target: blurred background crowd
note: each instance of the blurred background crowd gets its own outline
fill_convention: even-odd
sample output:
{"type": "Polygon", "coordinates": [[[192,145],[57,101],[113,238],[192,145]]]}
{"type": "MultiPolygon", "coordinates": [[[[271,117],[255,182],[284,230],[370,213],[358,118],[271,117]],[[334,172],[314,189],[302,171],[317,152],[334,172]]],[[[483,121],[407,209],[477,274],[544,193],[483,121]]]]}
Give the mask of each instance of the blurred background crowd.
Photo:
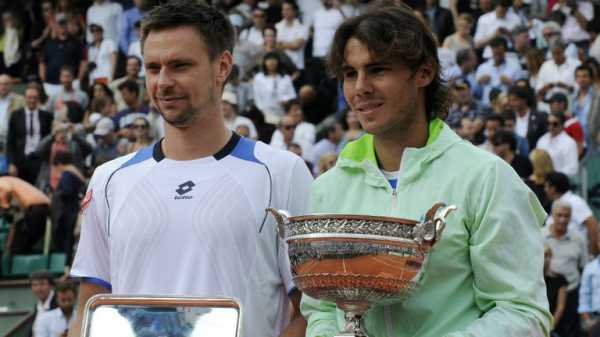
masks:
{"type": "MultiPolygon", "coordinates": [[[[469,143],[502,157],[531,188],[550,215],[544,230],[547,287],[557,336],[600,336],[600,260],[596,260],[598,249],[598,226],[595,213],[600,206],[600,23],[600,1],[548,0],[389,0],[408,5],[431,29],[437,38],[443,75],[453,95],[446,123],[469,143]]],[[[65,254],[65,276],[77,244],[79,204],[85,203],[85,186],[95,166],[151,144],[163,136],[162,117],[149,104],[144,82],[144,67],[139,38],[140,20],[159,0],[24,0],[20,1],[0,0],[0,183],[0,204],[8,230],[0,235],[4,256],[57,252],[65,254]]],[[[332,167],[342,146],[363,134],[355,113],[347,108],[339,82],[327,75],[326,58],[336,27],[346,18],[364,13],[375,1],[364,0],[212,0],[212,4],[226,13],[238,32],[234,56],[235,65],[224,90],[222,112],[228,126],[239,134],[300,155],[316,177],[332,167]]],[[[50,292],[34,292],[39,300],[37,310],[48,309],[50,292]]],[[[53,284],[50,275],[37,273],[32,282],[53,284]]]]}

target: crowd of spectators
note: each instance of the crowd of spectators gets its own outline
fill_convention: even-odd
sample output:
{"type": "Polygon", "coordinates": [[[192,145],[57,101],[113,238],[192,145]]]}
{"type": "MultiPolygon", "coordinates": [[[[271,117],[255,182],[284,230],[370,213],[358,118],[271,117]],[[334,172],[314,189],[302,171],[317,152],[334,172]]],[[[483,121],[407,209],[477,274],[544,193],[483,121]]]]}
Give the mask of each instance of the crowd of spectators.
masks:
{"type": "MultiPolygon", "coordinates": [[[[363,134],[355,112],[349,110],[336,80],[327,75],[326,58],[336,28],[346,18],[361,14],[376,2],[405,3],[431,28],[438,40],[443,77],[453,95],[446,123],[467,141],[506,160],[535,193],[550,215],[544,230],[546,263],[545,271],[551,310],[555,318],[553,336],[598,336],[600,317],[600,269],[597,221],[586,201],[570,191],[572,181],[581,181],[582,165],[600,149],[600,1],[547,0],[299,0],[215,0],[211,3],[226,13],[238,32],[234,55],[235,66],[224,89],[222,111],[228,127],[242,136],[257,139],[301,156],[316,177],[332,167],[342,146],[363,134]]],[[[0,38],[0,175],[0,201],[4,209],[10,208],[10,195],[24,215],[14,219],[15,226],[4,253],[29,253],[42,234],[46,218],[51,217],[53,250],[65,252],[70,262],[76,241],[77,216],[87,180],[97,165],[147,146],[163,136],[162,117],[149,103],[144,84],[144,67],[139,38],[140,19],[156,4],[156,0],[24,1],[0,1],[2,20],[0,38]]],[[[39,308],[48,304],[40,299],[39,308]]]]}

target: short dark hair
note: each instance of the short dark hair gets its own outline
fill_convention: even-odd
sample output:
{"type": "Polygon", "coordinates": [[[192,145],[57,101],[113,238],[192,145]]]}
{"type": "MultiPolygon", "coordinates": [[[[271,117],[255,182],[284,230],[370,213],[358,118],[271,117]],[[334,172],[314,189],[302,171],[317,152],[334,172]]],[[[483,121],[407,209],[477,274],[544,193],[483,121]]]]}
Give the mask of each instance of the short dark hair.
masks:
{"type": "Polygon", "coordinates": [[[291,108],[295,105],[297,105],[301,106],[300,100],[296,98],[292,99],[291,99],[285,102],[284,103],[283,105],[285,113],[288,113],[291,108]]]}
{"type": "Polygon", "coordinates": [[[499,123],[501,125],[499,126],[504,126],[504,119],[502,115],[498,114],[490,114],[485,120],[486,124],[489,121],[495,121],[499,123]]]}
{"type": "Polygon", "coordinates": [[[570,183],[569,179],[564,173],[558,172],[551,172],[546,175],[546,182],[551,186],[555,188],[558,193],[563,194],[570,190],[570,183]]]}
{"type": "Polygon", "coordinates": [[[71,291],[75,294],[77,294],[77,290],[76,286],[74,282],[69,280],[65,280],[67,281],[62,281],[56,284],[56,285],[54,289],[56,293],[65,293],[63,292],[71,291]]]}
{"type": "Polygon", "coordinates": [[[143,63],[142,61],[138,56],[134,55],[128,55],[126,59],[126,61],[129,61],[130,59],[134,59],[139,62],[138,63],[141,67],[143,63]]]}
{"type": "Polygon", "coordinates": [[[516,151],[516,139],[513,133],[509,131],[505,130],[499,130],[491,137],[490,141],[492,144],[497,145],[508,144],[512,152],[516,151]]]}
{"type": "Polygon", "coordinates": [[[136,81],[127,80],[118,85],[118,90],[120,91],[124,89],[125,89],[138,95],[140,90],[138,83],[134,82],[136,81]]]}
{"type": "Polygon", "coordinates": [[[299,7],[295,0],[285,0],[283,1],[282,2],[282,7],[285,4],[287,4],[291,6],[297,14],[299,11],[299,7]]]}
{"type": "Polygon", "coordinates": [[[575,74],[580,71],[584,71],[588,72],[589,75],[591,79],[594,79],[594,76],[593,71],[589,65],[583,64],[577,67],[575,71],[575,74]]]}
{"type": "Polygon", "coordinates": [[[536,104],[535,103],[535,98],[533,93],[531,89],[530,88],[518,85],[514,85],[509,88],[509,95],[513,95],[521,99],[527,100],[526,101],[528,106],[531,107],[536,104]]]}
{"type": "Polygon", "coordinates": [[[54,277],[52,273],[45,269],[43,269],[31,273],[30,278],[30,282],[36,280],[34,281],[47,280],[50,285],[54,285],[54,277]]]}
{"type": "Polygon", "coordinates": [[[71,73],[73,75],[75,75],[75,73],[72,67],[68,65],[62,65],[60,68],[60,72],[67,71],[71,73]]]}
{"type": "Polygon", "coordinates": [[[496,47],[503,46],[505,50],[509,47],[508,46],[506,39],[500,36],[494,38],[489,42],[490,47],[494,48],[496,47]]]}
{"type": "Polygon", "coordinates": [[[174,28],[186,26],[191,26],[195,28],[205,43],[211,61],[226,51],[233,52],[235,38],[233,26],[225,15],[215,8],[197,0],[171,0],[155,7],[146,14],[142,20],[141,29],[141,41],[142,49],[149,34],[153,31],[158,31],[170,28],[174,28]]]}
{"type": "Polygon", "coordinates": [[[284,68],[282,64],[281,58],[278,52],[272,51],[267,53],[263,56],[262,65],[262,71],[266,76],[267,74],[266,61],[269,59],[275,59],[278,61],[277,68],[277,73],[281,74],[282,76],[284,73],[284,68]]]}
{"type": "Polygon", "coordinates": [[[449,104],[449,91],[440,75],[441,68],[437,52],[437,44],[434,35],[416,15],[407,6],[378,6],[363,14],[344,21],[339,27],[336,32],[331,46],[328,63],[331,72],[342,80],[346,44],[351,38],[355,38],[367,46],[373,55],[384,60],[390,60],[394,62],[401,62],[414,71],[427,62],[431,62],[436,75],[432,82],[425,88],[425,108],[428,120],[438,117],[444,119],[448,116],[449,104]]]}

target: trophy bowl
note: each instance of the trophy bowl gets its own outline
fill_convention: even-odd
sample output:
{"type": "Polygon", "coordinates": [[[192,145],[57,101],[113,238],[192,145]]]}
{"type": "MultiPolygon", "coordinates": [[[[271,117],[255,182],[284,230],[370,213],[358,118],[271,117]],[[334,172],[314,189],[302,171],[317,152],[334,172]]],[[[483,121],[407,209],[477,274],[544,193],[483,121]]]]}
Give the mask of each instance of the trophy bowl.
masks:
{"type": "Polygon", "coordinates": [[[295,283],[299,290],[312,297],[333,302],[345,313],[346,327],[340,336],[367,337],[362,318],[373,304],[389,304],[403,301],[418,287],[421,276],[421,268],[429,251],[440,238],[445,225],[445,219],[456,207],[437,203],[429,210],[421,222],[399,218],[389,217],[345,214],[319,214],[296,216],[290,216],[284,210],[267,209],[276,218],[279,235],[288,243],[288,254],[295,283]]]}

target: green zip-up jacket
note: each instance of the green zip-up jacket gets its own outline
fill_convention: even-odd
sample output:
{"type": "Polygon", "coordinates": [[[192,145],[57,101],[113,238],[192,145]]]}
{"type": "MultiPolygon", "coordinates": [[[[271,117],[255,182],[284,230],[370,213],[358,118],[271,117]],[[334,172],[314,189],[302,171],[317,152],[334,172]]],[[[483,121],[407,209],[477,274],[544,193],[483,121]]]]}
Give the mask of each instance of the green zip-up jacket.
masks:
{"type": "MultiPolygon", "coordinates": [[[[521,180],[511,167],[500,158],[477,148],[459,137],[440,119],[430,122],[428,144],[421,148],[407,148],[402,157],[396,190],[392,188],[378,167],[375,154],[372,135],[366,135],[344,147],[335,167],[318,178],[313,185],[311,207],[314,213],[346,213],[391,216],[419,220],[435,202],[457,205],[458,210],[450,215],[441,239],[431,251],[425,263],[421,287],[405,302],[387,306],[375,306],[365,317],[366,328],[371,337],[529,337],[548,336],[552,317],[549,312],[543,273],[543,243],[541,228],[546,215],[535,195],[521,180]]],[[[301,310],[308,322],[306,337],[332,337],[344,327],[343,313],[333,303],[319,300],[303,295],[301,310]]]]}

